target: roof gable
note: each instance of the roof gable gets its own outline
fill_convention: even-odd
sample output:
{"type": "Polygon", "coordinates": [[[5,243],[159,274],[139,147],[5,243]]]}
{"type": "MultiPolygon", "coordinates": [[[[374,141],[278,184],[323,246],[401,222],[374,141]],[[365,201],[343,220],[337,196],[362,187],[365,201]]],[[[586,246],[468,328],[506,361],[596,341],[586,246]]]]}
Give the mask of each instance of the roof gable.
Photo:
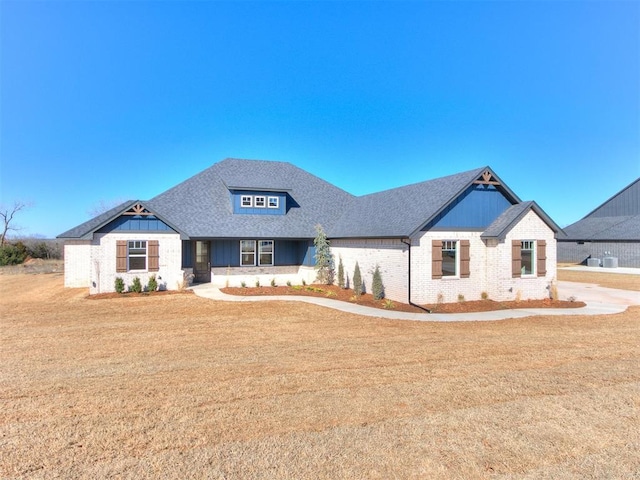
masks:
{"type": "Polygon", "coordinates": [[[640,178],[638,178],[584,217],[585,218],[593,218],[640,215],[640,178]]]}
{"type": "Polygon", "coordinates": [[[154,215],[162,222],[177,232],[180,232],[176,228],[160,216],[150,211],[146,206],[147,202],[142,202],[138,200],[129,200],[117,206],[77,226],[59,235],[58,238],[77,239],[91,239],[94,233],[122,216],[141,216],[154,215]]]}
{"type": "Polygon", "coordinates": [[[481,235],[482,239],[494,238],[499,240],[503,240],[511,229],[516,226],[527,213],[532,210],[557,234],[563,230],[533,201],[527,201],[521,203],[515,204],[510,207],[499,216],[495,220],[481,235]]]}
{"type": "Polygon", "coordinates": [[[409,237],[422,229],[444,211],[473,185],[490,185],[495,188],[499,188],[510,202],[520,202],[519,198],[501,181],[488,166],[477,169],[371,194],[356,198],[342,216],[333,230],[329,231],[328,235],[335,238],[348,237],[409,237]]]}

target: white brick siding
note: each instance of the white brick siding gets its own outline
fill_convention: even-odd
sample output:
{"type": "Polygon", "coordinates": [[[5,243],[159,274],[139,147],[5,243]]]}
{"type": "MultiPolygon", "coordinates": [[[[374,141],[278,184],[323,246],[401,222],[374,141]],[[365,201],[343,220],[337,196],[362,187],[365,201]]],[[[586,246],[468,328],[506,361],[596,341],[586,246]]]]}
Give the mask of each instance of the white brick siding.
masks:
{"type": "Polygon", "coordinates": [[[386,297],[393,300],[406,303],[408,299],[407,290],[408,246],[404,244],[398,239],[337,239],[331,241],[331,251],[335,258],[336,278],[337,284],[337,271],[340,256],[344,265],[345,279],[349,279],[349,287],[353,289],[353,275],[356,261],[358,263],[365,288],[367,293],[371,293],[373,273],[377,264],[379,266],[386,297]]]}
{"type": "MultiPolygon", "coordinates": [[[[481,232],[439,231],[421,232],[411,239],[411,301],[418,304],[429,304],[439,302],[457,302],[461,295],[466,300],[480,300],[484,291],[492,300],[503,301],[513,300],[518,297],[524,300],[548,298],[550,285],[556,276],[556,242],[553,232],[533,211],[529,211],[521,221],[508,234],[503,242],[486,242],[480,238],[481,232]],[[452,278],[432,279],[432,240],[468,240],[470,244],[470,278],[452,278]],[[511,240],[546,240],[546,276],[540,277],[511,278],[511,240]]],[[[377,263],[380,268],[387,298],[407,303],[408,275],[408,247],[398,239],[335,239],[330,242],[337,268],[339,257],[342,257],[345,273],[349,279],[351,289],[355,262],[358,261],[367,292],[371,292],[372,273],[377,263]]]]}
{"type": "Polygon", "coordinates": [[[181,268],[182,258],[182,243],[178,234],[155,233],[149,232],[95,234],[93,240],[81,241],[70,240],[65,242],[65,286],[72,287],[89,287],[91,294],[115,291],[115,277],[122,277],[126,286],[130,285],[135,277],[139,277],[143,286],[147,284],[149,277],[155,274],[161,289],[176,290],[183,278],[183,272],[181,268]],[[155,272],[142,271],[128,272],[116,272],[116,244],[117,240],[159,240],[159,271],[155,272]]]}
{"type": "Polygon", "coordinates": [[[90,278],[91,258],[91,240],[66,240],[64,246],[64,287],[76,288],[89,287],[91,282],[90,278]]]}

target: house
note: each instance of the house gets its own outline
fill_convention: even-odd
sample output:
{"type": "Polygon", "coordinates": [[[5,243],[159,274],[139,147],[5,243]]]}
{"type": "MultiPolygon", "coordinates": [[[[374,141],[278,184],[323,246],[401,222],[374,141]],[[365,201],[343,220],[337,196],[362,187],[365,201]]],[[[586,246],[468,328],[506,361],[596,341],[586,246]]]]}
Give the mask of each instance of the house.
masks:
{"type": "Polygon", "coordinates": [[[603,258],[608,257],[617,258],[618,266],[640,268],[640,178],[638,178],[581,219],[565,228],[563,233],[558,236],[558,259],[562,262],[586,264],[589,258],[597,259],[601,263],[603,258]]]}
{"type": "Polygon", "coordinates": [[[534,201],[522,202],[488,166],[432,180],[357,197],[289,163],[265,161],[225,159],[150,200],[128,201],[58,236],[65,239],[65,287],[89,287],[91,293],[114,291],[115,278],[122,277],[128,286],[137,275],[145,283],[154,274],[163,288],[176,289],[188,278],[221,286],[255,285],[257,279],[265,286],[274,278],[278,284],[312,282],[316,278],[314,253],[315,226],[321,224],[330,241],[335,262],[341,261],[350,278],[358,261],[366,288],[370,292],[372,271],[379,265],[388,299],[419,304],[479,299],[486,294],[495,301],[547,297],[556,274],[556,234],[561,230],[534,201]]]}

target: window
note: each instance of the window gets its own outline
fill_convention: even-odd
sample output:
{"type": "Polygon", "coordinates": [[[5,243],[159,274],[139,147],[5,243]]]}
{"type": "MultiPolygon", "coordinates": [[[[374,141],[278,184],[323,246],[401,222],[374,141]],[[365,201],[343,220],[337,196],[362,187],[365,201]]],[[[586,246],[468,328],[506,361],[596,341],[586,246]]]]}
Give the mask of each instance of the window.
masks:
{"type": "Polygon", "coordinates": [[[521,275],[534,275],[534,255],[535,241],[521,241],[521,275]]]}
{"type": "Polygon", "coordinates": [[[260,208],[265,208],[266,204],[266,200],[265,196],[255,196],[254,199],[255,203],[255,207],[260,208]]]}
{"type": "Polygon", "coordinates": [[[268,199],[268,208],[279,208],[279,197],[275,196],[269,196],[268,199]]]}
{"type": "Polygon", "coordinates": [[[252,207],[253,203],[253,197],[249,195],[245,195],[241,196],[241,207],[248,208],[252,207]]]}
{"type": "Polygon", "coordinates": [[[241,266],[254,266],[256,258],[256,245],[254,240],[240,240],[241,260],[241,266]]]}
{"type": "Polygon", "coordinates": [[[259,243],[259,265],[266,266],[273,265],[274,244],[273,240],[261,240],[257,243],[259,243]]]}
{"type": "Polygon", "coordinates": [[[116,271],[119,272],[146,270],[150,272],[155,272],[159,271],[159,240],[118,240],[116,243],[116,271]]]}
{"type": "Polygon", "coordinates": [[[451,276],[457,276],[457,241],[442,241],[442,277],[451,276]]]}
{"type": "Polygon", "coordinates": [[[260,266],[270,266],[274,265],[274,240],[261,240],[257,241],[253,240],[240,240],[241,260],[241,266],[255,266],[256,264],[260,266]],[[257,248],[257,259],[256,256],[256,246],[257,248]]]}
{"type": "Polygon", "coordinates": [[[147,256],[147,241],[141,241],[137,240],[135,241],[128,241],[128,270],[146,270],[147,256]]]}

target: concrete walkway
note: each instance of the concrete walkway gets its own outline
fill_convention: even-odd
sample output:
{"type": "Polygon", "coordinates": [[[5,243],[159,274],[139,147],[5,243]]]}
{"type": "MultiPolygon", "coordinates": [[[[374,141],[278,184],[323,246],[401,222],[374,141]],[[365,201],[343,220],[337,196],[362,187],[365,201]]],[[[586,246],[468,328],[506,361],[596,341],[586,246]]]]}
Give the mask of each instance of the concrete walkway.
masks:
{"type": "Polygon", "coordinates": [[[631,305],[640,305],[640,292],[606,288],[591,284],[561,281],[557,283],[561,300],[571,297],[588,304],[583,308],[541,309],[520,309],[458,314],[442,314],[412,313],[378,309],[326,298],[298,296],[237,296],[224,294],[219,289],[208,284],[204,284],[191,287],[196,295],[214,300],[240,302],[281,301],[304,302],[359,315],[391,319],[427,321],[482,321],[497,320],[542,315],[592,315],[621,313],[631,305]]]}

